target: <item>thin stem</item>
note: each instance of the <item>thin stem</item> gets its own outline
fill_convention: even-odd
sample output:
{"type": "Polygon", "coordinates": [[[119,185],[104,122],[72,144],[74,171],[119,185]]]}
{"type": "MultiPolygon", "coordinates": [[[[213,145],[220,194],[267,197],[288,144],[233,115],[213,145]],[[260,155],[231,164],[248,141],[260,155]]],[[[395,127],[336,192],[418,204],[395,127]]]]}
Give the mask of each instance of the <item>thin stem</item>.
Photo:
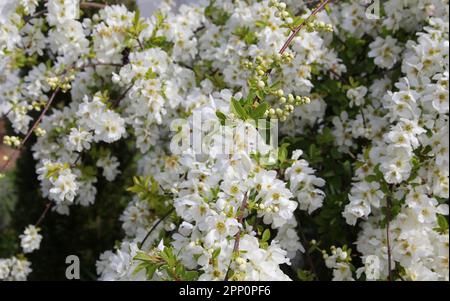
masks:
{"type": "MultiPolygon", "coordinates": [[[[248,192],[247,191],[244,195],[243,200],[241,206],[239,210],[238,222],[242,225],[244,217],[245,210],[247,207],[248,196],[248,192]]],[[[235,236],[235,240],[232,255],[236,254],[239,252],[239,248],[241,235],[241,229],[239,229],[235,236]]],[[[228,281],[231,267],[231,264],[233,259],[231,258],[224,280],[224,281],[228,281]]]]}
{"type": "Polygon", "coordinates": [[[300,234],[305,246],[305,254],[308,262],[310,266],[312,271],[314,273],[315,279],[317,276],[317,272],[311,256],[309,252],[310,243],[309,242],[306,238],[303,232],[300,227],[300,223],[298,228],[300,233],[300,234]]]}
{"type": "Polygon", "coordinates": [[[388,277],[389,281],[390,281],[394,280],[392,278],[391,253],[390,238],[390,231],[391,211],[391,201],[389,196],[387,199],[387,208],[386,217],[387,221],[386,228],[387,251],[388,255],[388,271],[389,275],[388,277]]]}
{"type": "Polygon", "coordinates": [[[308,21],[324,8],[328,3],[332,1],[333,0],[325,0],[325,1],[321,3],[318,7],[315,8],[312,12],[300,25],[296,27],[289,37],[288,39],[280,50],[278,54],[283,54],[292,42],[301,29],[308,23],[308,21]]]}
{"type": "MultiPolygon", "coordinates": [[[[106,4],[89,2],[83,2],[79,4],[81,9],[85,8],[89,8],[102,9],[106,7],[108,5],[106,4]]],[[[24,21],[27,22],[35,18],[41,17],[49,11],[46,9],[44,9],[40,11],[33,14],[34,15],[26,16],[24,17],[24,21]]]]}
{"type": "Polygon", "coordinates": [[[361,107],[360,105],[359,110],[362,117],[363,125],[365,129],[367,128],[367,124],[365,115],[363,109],[362,105],[361,107]]]}
{"type": "Polygon", "coordinates": [[[25,22],[28,22],[33,19],[36,18],[43,16],[46,12],[47,14],[47,9],[44,9],[44,10],[37,12],[34,14],[29,16],[25,16],[24,19],[25,22]]]}
{"type": "Polygon", "coordinates": [[[141,50],[145,50],[144,49],[143,45],[139,38],[138,36],[136,39],[141,50]]]}
{"type": "Polygon", "coordinates": [[[117,67],[121,67],[125,66],[123,64],[115,63],[104,63],[96,62],[98,63],[93,63],[85,65],[84,68],[91,67],[96,68],[94,67],[101,66],[106,66],[117,67]]]}
{"type": "Polygon", "coordinates": [[[117,107],[120,103],[125,97],[128,92],[130,91],[133,86],[133,84],[131,84],[119,97],[119,98],[114,101],[113,101],[112,105],[114,106],[112,107],[117,107]]]}
{"type": "Polygon", "coordinates": [[[332,69],[329,69],[330,72],[339,79],[342,83],[347,84],[349,84],[348,80],[341,75],[337,73],[337,72],[332,69]]]}
{"type": "Polygon", "coordinates": [[[52,94],[49,100],[45,106],[43,110],[36,121],[34,123],[31,129],[30,129],[18,148],[13,150],[10,156],[7,161],[3,164],[0,170],[0,171],[4,171],[12,160],[15,158],[16,154],[20,152],[23,148],[25,144],[31,136],[35,129],[37,128],[43,117],[45,115],[56,96],[60,90],[58,86],[52,94]]]}
{"type": "Polygon", "coordinates": [[[80,4],[80,8],[89,8],[102,9],[106,7],[107,6],[106,4],[91,2],[83,2],[80,4]]]}
{"type": "Polygon", "coordinates": [[[45,205],[45,208],[43,212],[36,223],[35,222],[35,227],[38,227],[42,222],[46,216],[49,210],[52,206],[52,204],[53,203],[49,202],[45,205]]]}
{"type": "Polygon", "coordinates": [[[157,221],[149,231],[141,242],[140,247],[142,248],[145,242],[151,234],[157,227],[160,223],[166,219],[175,209],[176,208],[173,208],[167,212],[164,216],[157,221]]]}

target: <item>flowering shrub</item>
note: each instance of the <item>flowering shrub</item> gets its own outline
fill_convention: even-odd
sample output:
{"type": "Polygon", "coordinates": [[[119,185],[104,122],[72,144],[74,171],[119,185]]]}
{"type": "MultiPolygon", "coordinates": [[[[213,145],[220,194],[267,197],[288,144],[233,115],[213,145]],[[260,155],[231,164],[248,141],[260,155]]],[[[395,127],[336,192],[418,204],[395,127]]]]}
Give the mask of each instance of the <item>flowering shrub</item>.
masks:
{"type": "MultiPolygon", "coordinates": [[[[0,67],[0,114],[9,121],[14,133],[4,137],[3,143],[16,149],[2,160],[2,171],[25,147],[31,147],[42,196],[50,200],[37,224],[28,226],[19,238],[23,253],[31,253],[47,242],[39,227],[50,210],[63,215],[95,202],[100,177],[112,183],[125,168],[112,147],[120,141],[128,144],[135,175],[129,186],[121,189],[130,193],[129,203],[120,217],[124,234],[123,240],[100,255],[96,267],[99,280],[449,280],[448,199],[449,195],[448,0],[383,1],[379,16],[369,15],[366,7],[356,1],[260,1],[204,0],[176,9],[164,2],[153,16],[147,19],[121,5],[110,5],[72,0],[5,0],[0,5],[0,67]],[[36,142],[29,146],[30,136],[36,135],[36,142]],[[85,10],[96,10],[90,18],[85,10]]],[[[0,259],[0,280],[24,280],[32,270],[25,254],[0,259]]]]}

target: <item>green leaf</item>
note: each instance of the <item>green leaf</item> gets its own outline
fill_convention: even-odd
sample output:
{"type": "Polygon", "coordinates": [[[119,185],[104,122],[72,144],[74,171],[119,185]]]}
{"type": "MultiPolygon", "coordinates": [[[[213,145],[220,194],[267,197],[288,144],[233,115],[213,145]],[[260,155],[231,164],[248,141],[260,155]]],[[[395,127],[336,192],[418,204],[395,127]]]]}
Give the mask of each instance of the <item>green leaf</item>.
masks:
{"type": "Polygon", "coordinates": [[[171,247],[165,247],[163,251],[161,253],[161,257],[166,261],[168,265],[173,267],[174,266],[176,265],[176,260],[171,247]]]}
{"type": "Polygon", "coordinates": [[[442,215],[438,215],[437,217],[437,221],[440,229],[441,231],[445,231],[449,229],[449,227],[448,222],[446,217],[442,215]]]}
{"type": "Polygon", "coordinates": [[[196,271],[187,271],[186,273],[185,271],[184,277],[183,277],[185,281],[193,281],[197,279],[198,277],[198,272],[196,271]]]}
{"type": "Polygon", "coordinates": [[[221,124],[224,125],[227,118],[226,118],[225,114],[221,113],[223,112],[217,111],[216,110],[216,115],[219,119],[221,124]]]}
{"type": "Polygon", "coordinates": [[[136,27],[138,26],[140,19],[140,10],[138,9],[136,9],[135,14],[133,21],[133,25],[136,27]]]}
{"type": "Polygon", "coordinates": [[[270,231],[271,230],[267,229],[263,232],[262,238],[262,242],[267,242],[270,238],[270,231]]]}
{"type": "Polygon", "coordinates": [[[280,147],[278,153],[278,159],[280,163],[281,163],[285,162],[288,156],[288,148],[290,144],[288,143],[283,143],[280,147]]]}
{"type": "Polygon", "coordinates": [[[334,140],[334,136],[331,129],[327,127],[325,129],[324,127],[323,133],[317,137],[317,143],[320,145],[332,143],[334,140]]]}
{"type": "Polygon", "coordinates": [[[248,119],[248,116],[244,109],[239,102],[239,101],[233,98],[231,100],[232,110],[234,114],[244,120],[248,119]]]}
{"type": "Polygon", "coordinates": [[[259,20],[258,19],[255,23],[255,26],[258,27],[266,27],[268,24],[269,23],[259,20]]]}
{"type": "Polygon", "coordinates": [[[137,275],[140,271],[149,267],[149,264],[147,262],[143,262],[139,264],[135,269],[132,274],[133,276],[137,275]]]}
{"type": "Polygon", "coordinates": [[[138,252],[134,257],[133,259],[135,260],[148,261],[152,261],[152,258],[147,254],[143,252],[138,252]]]}
{"type": "Polygon", "coordinates": [[[310,271],[306,270],[298,270],[297,274],[298,278],[302,281],[313,281],[315,278],[315,274],[310,271]]]}
{"type": "Polygon", "coordinates": [[[146,269],[146,276],[148,280],[152,279],[154,274],[156,271],[158,267],[156,266],[158,265],[149,265],[146,269]]]}
{"type": "Polygon", "coordinates": [[[369,182],[369,183],[373,182],[377,182],[379,181],[379,177],[376,175],[370,175],[366,177],[365,176],[365,181],[369,182]]]}
{"type": "Polygon", "coordinates": [[[265,113],[269,107],[269,104],[265,102],[259,104],[255,109],[250,112],[251,117],[255,120],[257,120],[263,118],[265,113]]]}
{"type": "Polygon", "coordinates": [[[214,259],[218,257],[221,251],[221,248],[217,248],[217,250],[216,248],[212,254],[212,258],[214,259]]]}

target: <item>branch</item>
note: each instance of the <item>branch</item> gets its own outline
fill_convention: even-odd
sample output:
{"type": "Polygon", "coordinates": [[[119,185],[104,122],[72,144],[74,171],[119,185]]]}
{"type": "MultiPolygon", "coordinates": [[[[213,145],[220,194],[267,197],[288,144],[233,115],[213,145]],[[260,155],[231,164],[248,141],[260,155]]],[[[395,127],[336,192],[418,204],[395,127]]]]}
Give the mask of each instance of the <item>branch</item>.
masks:
{"type": "Polygon", "coordinates": [[[392,276],[392,271],[391,260],[392,254],[391,256],[390,236],[390,231],[391,211],[391,201],[389,195],[387,198],[387,208],[386,217],[387,221],[386,228],[387,251],[388,255],[388,273],[389,273],[388,277],[389,281],[393,281],[392,276]]]}
{"type": "MultiPolygon", "coordinates": [[[[241,206],[239,210],[238,222],[242,225],[244,217],[245,209],[247,208],[248,192],[245,192],[243,200],[241,206]]],[[[235,236],[235,240],[234,247],[232,252],[232,256],[237,253],[239,252],[239,248],[241,235],[242,232],[240,228],[239,230],[235,236]]],[[[231,258],[224,280],[224,281],[228,281],[229,277],[229,273],[231,268],[231,265],[233,258],[231,258]]]]}
{"type": "Polygon", "coordinates": [[[54,100],[57,94],[60,90],[58,86],[54,91],[51,96],[38,118],[33,125],[31,129],[30,129],[18,148],[13,150],[7,161],[3,164],[0,170],[0,171],[4,171],[11,161],[14,159],[18,152],[20,152],[23,148],[25,144],[31,136],[35,129],[37,128],[43,117],[46,113],[54,100]]]}
{"type": "Polygon", "coordinates": [[[172,208],[161,218],[157,221],[149,231],[141,242],[140,244],[140,248],[142,248],[145,242],[153,231],[157,228],[157,226],[169,216],[175,209],[176,208],[172,208]]]}
{"type": "Polygon", "coordinates": [[[84,2],[80,3],[80,8],[87,8],[104,9],[107,5],[107,4],[91,2],[84,2]]]}
{"type": "Polygon", "coordinates": [[[310,19],[319,13],[328,3],[332,1],[333,0],[325,0],[325,1],[321,3],[318,7],[316,7],[308,17],[292,32],[288,39],[280,50],[278,54],[283,54],[292,42],[295,37],[299,32],[307,23],[310,19]]]}
{"type": "MultiPolygon", "coordinates": [[[[81,9],[85,8],[90,9],[88,8],[99,9],[103,9],[107,6],[109,6],[106,4],[89,2],[83,2],[79,4],[81,9]]],[[[48,9],[44,9],[40,11],[33,14],[34,15],[25,16],[24,19],[25,22],[29,22],[32,19],[40,17],[47,13],[48,13],[48,9]]]]}
{"type": "Polygon", "coordinates": [[[52,204],[53,203],[49,202],[45,205],[45,208],[43,212],[36,223],[35,222],[35,227],[38,227],[42,222],[46,216],[49,210],[52,206],[52,204]]]}
{"type": "Polygon", "coordinates": [[[132,83],[119,97],[119,98],[113,101],[112,104],[113,108],[117,107],[120,103],[125,97],[126,95],[131,89],[134,85],[132,83]]]}

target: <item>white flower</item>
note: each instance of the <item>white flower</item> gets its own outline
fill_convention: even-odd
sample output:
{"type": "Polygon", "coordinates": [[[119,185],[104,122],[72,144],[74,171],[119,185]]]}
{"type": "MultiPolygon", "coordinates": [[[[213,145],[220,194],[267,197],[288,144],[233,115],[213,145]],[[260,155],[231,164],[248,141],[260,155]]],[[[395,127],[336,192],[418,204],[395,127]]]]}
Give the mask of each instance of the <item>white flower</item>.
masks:
{"type": "Polygon", "coordinates": [[[25,13],[30,14],[30,15],[34,13],[38,4],[38,1],[40,0],[20,0],[20,3],[24,9],[25,13]]]}
{"type": "Polygon", "coordinates": [[[79,0],[48,0],[46,4],[48,11],[47,16],[47,20],[49,24],[54,26],[58,26],[68,20],[73,20],[77,18],[79,14],[79,0]]]}
{"type": "Polygon", "coordinates": [[[388,36],[384,39],[378,36],[369,46],[371,50],[368,54],[369,58],[370,57],[376,58],[374,59],[375,64],[382,68],[389,69],[393,67],[398,60],[399,55],[401,51],[400,47],[396,45],[397,43],[397,39],[390,37],[392,36],[388,36]]]}
{"type": "Polygon", "coordinates": [[[90,148],[90,144],[92,141],[92,135],[90,132],[83,130],[79,128],[72,128],[68,137],[69,144],[69,148],[79,152],[83,151],[83,149],[89,150],[90,148]]]}
{"type": "Polygon", "coordinates": [[[112,154],[108,154],[108,155],[101,158],[97,160],[97,166],[102,168],[103,170],[103,176],[109,181],[113,181],[120,172],[118,168],[120,164],[120,163],[116,157],[111,155],[112,154]]]}
{"type": "Polygon", "coordinates": [[[35,250],[39,249],[41,240],[42,240],[42,235],[39,234],[40,229],[35,227],[34,225],[29,225],[24,231],[24,233],[19,236],[21,240],[21,246],[25,254],[26,253],[30,253],[34,251],[35,250]]]}
{"type": "Polygon", "coordinates": [[[368,90],[367,89],[365,86],[360,86],[356,88],[349,89],[346,94],[348,99],[350,99],[350,107],[357,106],[362,106],[364,103],[364,99],[366,95],[368,90]]]}
{"type": "Polygon", "coordinates": [[[57,179],[52,180],[53,187],[49,190],[50,196],[55,202],[59,203],[64,201],[73,202],[78,188],[78,184],[76,181],[76,176],[69,171],[71,170],[64,170],[55,178],[57,179]]]}

